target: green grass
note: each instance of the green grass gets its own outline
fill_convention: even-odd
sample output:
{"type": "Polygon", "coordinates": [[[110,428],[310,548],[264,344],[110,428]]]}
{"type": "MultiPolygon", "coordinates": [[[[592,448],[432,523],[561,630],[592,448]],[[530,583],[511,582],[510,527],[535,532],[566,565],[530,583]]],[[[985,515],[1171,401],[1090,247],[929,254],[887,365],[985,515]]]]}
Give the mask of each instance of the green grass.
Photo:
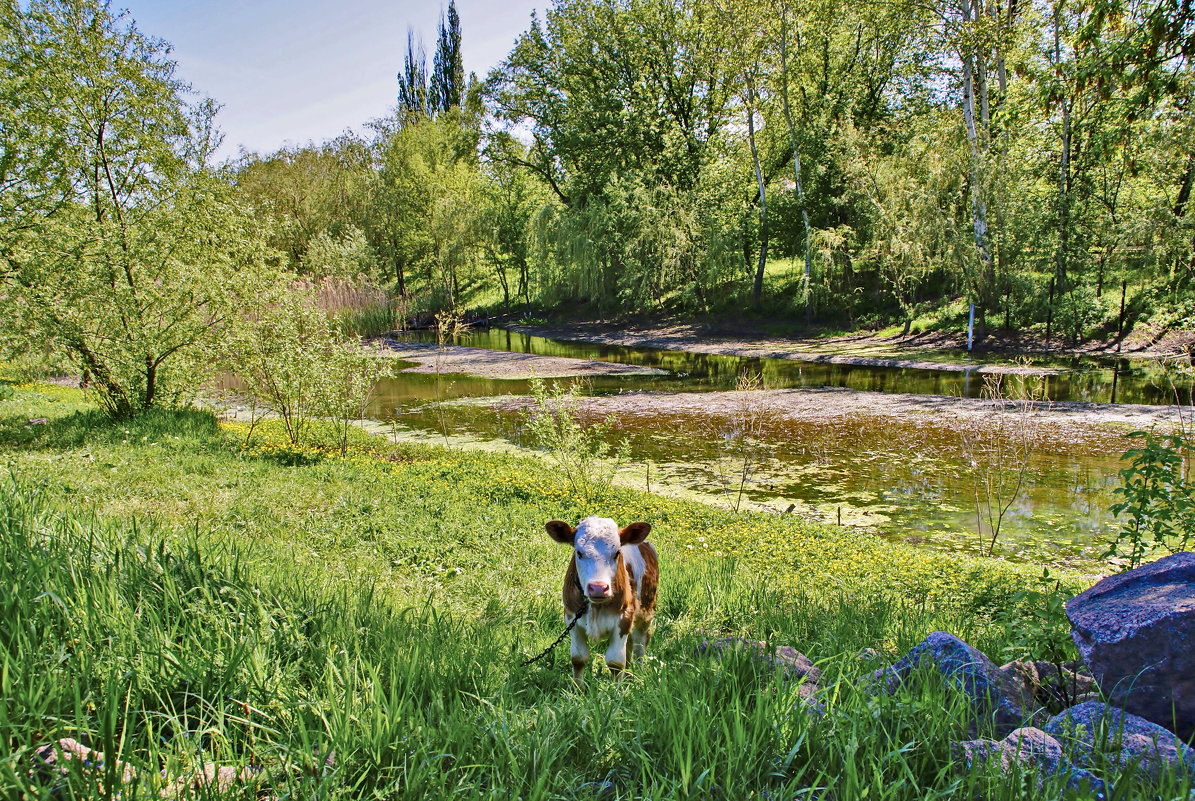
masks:
{"type": "MultiPolygon", "coordinates": [[[[938,555],[780,516],[742,515],[626,490],[613,491],[595,510],[578,508],[564,484],[533,460],[392,444],[357,432],[348,458],[331,447],[293,450],[269,423],[243,448],[247,431],[200,412],[159,412],[125,424],[107,424],[74,389],[16,384],[13,399],[0,402],[0,445],[8,465],[0,475],[0,797],[89,798],[117,789],[114,756],[138,769],[139,784],[121,789],[121,798],[157,798],[163,787],[206,762],[260,768],[256,780],[279,798],[597,798],[682,799],[889,799],[1062,797],[1056,781],[1039,792],[1027,776],[960,772],[950,757],[950,741],[965,738],[970,719],[959,693],[928,676],[891,696],[867,692],[858,681],[875,666],[855,656],[868,647],[891,659],[934,630],[948,628],[997,658],[1014,638],[990,618],[1031,572],[998,562],[938,555]],[[568,554],[542,532],[547,518],[576,519],[592,511],[651,522],[663,569],[657,631],[648,662],[617,686],[597,668],[584,692],[572,689],[563,652],[543,667],[520,668],[519,660],[552,642],[561,627],[559,585],[568,554]],[[741,656],[714,662],[693,652],[705,632],[734,633],[796,646],[823,667],[823,718],[804,711],[794,687],[741,656]],[[69,735],[109,754],[103,771],[31,780],[30,748],[69,735]]],[[[196,798],[256,798],[257,787],[193,793],[196,798]]],[[[1173,784],[1149,790],[1151,797],[1185,798],[1186,788],[1173,784]]],[[[1140,797],[1145,790],[1123,781],[1118,798],[1140,797]]]]}

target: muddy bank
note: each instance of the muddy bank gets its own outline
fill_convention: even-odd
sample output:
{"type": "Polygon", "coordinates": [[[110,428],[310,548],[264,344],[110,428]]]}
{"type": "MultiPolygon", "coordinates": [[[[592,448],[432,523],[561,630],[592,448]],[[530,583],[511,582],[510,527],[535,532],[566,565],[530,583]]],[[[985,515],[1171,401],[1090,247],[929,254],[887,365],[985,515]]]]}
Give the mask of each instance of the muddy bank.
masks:
{"type": "Polygon", "coordinates": [[[612,363],[600,361],[517,353],[451,345],[443,346],[387,340],[373,343],[386,355],[416,364],[400,372],[431,374],[463,374],[485,378],[512,379],[581,377],[603,375],[662,375],[666,372],[650,367],[612,363]]]}
{"type": "MultiPolygon", "coordinates": [[[[976,365],[965,361],[965,333],[933,332],[887,337],[866,332],[829,337],[786,336],[770,334],[748,326],[710,326],[693,323],[665,323],[642,325],[617,325],[598,321],[547,326],[511,325],[509,329],[537,336],[631,347],[643,347],[755,358],[759,357],[866,366],[941,370],[995,374],[1057,375],[1060,371],[1049,368],[1012,365],[976,365]],[[951,353],[962,361],[954,362],[917,358],[918,352],[951,353]]],[[[1174,332],[1158,339],[1136,334],[1122,342],[1089,343],[1075,348],[1055,347],[1035,339],[1010,336],[990,336],[976,344],[974,354],[1012,358],[1018,355],[1084,355],[1189,360],[1195,337],[1195,332],[1174,332]]]]}
{"type": "MultiPolygon", "coordinates": [[[[842,418],[863,415],[909,420],[933,418],[937,423],[947,419],[981,419],[991,415],[995,409],[992,402],[980,399],[942,396],[880,393],[834,388],[803,388],[746,392],[664,393],[641,392],[583,398],[582,409],[587,413],[599,416],[610,414],[707,416],[732,417],[748,407],[764,407],[771,419],[829,423],[842,418]]],[[[1055,402],[1032,405],[1032,411],[1041,422],[1058,425],[1105,426],[1132,428],[1168,427],[1178,425],[1178,413],[1173,408],[1142,405],[1055,402]]],[[[487,398],[481,401],[496,407],[515,409],[529,402],[521,397],[487,398]]]]}

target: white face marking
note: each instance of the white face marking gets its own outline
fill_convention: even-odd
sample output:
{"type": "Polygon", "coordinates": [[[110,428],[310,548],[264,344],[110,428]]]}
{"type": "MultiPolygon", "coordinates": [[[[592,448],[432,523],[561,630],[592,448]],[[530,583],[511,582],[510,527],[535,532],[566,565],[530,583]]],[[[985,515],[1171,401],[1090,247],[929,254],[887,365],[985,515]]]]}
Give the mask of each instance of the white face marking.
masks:
{"type": "Polygon", "coordinates": [[[580,584],[583,592],[594,597],[609,595],[613,588],[617,558],[621,545],[618,526],[612,519],[591,517],[584,520],[578,525],[574,539],[574,555],[580,584]],[[606,589],[601,591],[603,584],[606,589]]]}

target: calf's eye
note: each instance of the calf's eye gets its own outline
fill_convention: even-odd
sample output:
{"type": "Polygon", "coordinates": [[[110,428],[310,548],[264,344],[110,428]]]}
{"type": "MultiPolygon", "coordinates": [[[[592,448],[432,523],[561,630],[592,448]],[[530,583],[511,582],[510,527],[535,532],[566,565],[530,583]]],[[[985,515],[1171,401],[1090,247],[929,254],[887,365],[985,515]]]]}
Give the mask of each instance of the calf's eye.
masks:
{"type": "Polygon", "coordinates": [[[579,550],[576,551],[577,558],[583,558],[584,556],[583,552],[579,550]]]}

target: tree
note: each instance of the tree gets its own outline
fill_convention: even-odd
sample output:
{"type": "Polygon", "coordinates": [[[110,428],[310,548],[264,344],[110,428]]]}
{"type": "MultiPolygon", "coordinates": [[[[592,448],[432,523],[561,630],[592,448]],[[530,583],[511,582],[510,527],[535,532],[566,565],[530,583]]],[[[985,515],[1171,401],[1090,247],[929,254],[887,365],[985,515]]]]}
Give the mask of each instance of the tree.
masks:
{"type": "Polygon", "coordinates": [[[462,106],[465,98],[465,81],[461,45],[462,39],[460,21],[455,5],[455,0],[450,0],[447,10],[447,22],[442,18],[439,27],[439,33],[429,91],[429,107],[433,113],[443,113],[462,106]]]}
{"type": "Polygon", "coordinates": [[[546,189],[528,172],[516,165],[525,158],[525,147],[513,138],[497,138],[486,151],[487,158],[483,165],[484,179],[481,185],[484,200],[479,227],[489,234],[482,238],[482,245],[502,290],[504,311],[510,312],[512,299],[530,306],[532,289],[531,268],[533,259],[532,234],[533,219],[551,202],[546,189]]]}
{"type": "Polygon", "coordinates": [[[29,69],[25,74],[4,70],[2,90],[22,124],[3,129],[4,205],[16,212],[0,243],[4,269],[0,301],[9,320],[32,341],[51,343],[76,362],[106,412],[119,417],[185,398],[212,367],[207,350],[269,277],[259,229],[250,211],[235,199],[227,183],[205,165],[212,145],[211,102],[188,107],[183,97],[189,88],[176,78],[166,43],[145,37],[127,20],[96,0],[36,0],[24,8],[8,5],[3,18],[3,60],[29,69]],[[36,90],[24,83],[27,75],[36,75],[36,90]]]}
{"type": "Polygon", "coordinates": [[[287,255],[287,266],[294,270],[303,270],[309,245],[320,236],[340,239],[365,225],[367,184],[373,156],[367,143],[348,134],[321,145],[308,145],[301,147],[285,147],[270,155],[249,154],[242,158],[236,170],[235,183],[242,194],[270,224],[270,244],[287,255]]]}
{"type": "Polygon", "coordinates": [[[455,304],[464,270],[472,263],[476,241],[476,219],[479,212],[478,192],[477,131],[470,125],[464,123],[461,110],[384,129],[376,146],[379,168],[370,175],[369,208],[365,221],[367,234],[394,277],[398,294],[406,294],[413,278],[422,280],[424,287],[439,292],[450,306],[455,304]]]}
{"type": "Polygon", "coordinates": [[[408,29],[407,43],[403,69],[398,75],[398,88],[397,111],[399,117],[403,119],[416,119],[431,113],[426,65],[426,56],[421,43],[417,43],[413,30],[408,29]]]}
{"type": "Polygon", "coordinates": [[[667,0],[602,2],[563,0],[519,39],[506,62],[489,77],[488,93],[498,118],[514,127],[526,126],[532,133],[531,146],[519,162],[545,182],[565,207],[554,221],[555,250],[562,273],[544,288],[571,300],[583,297],[601,307],[659,304],[668,296],[680,297],[684,304],[707,309],[709,292],[726,271],[730,217],[722,203],[741,207],[739,187],[727,184],[719,160],[737,78],[726,62],[732,32],[719,22],[709,3],[667,0]]]}

